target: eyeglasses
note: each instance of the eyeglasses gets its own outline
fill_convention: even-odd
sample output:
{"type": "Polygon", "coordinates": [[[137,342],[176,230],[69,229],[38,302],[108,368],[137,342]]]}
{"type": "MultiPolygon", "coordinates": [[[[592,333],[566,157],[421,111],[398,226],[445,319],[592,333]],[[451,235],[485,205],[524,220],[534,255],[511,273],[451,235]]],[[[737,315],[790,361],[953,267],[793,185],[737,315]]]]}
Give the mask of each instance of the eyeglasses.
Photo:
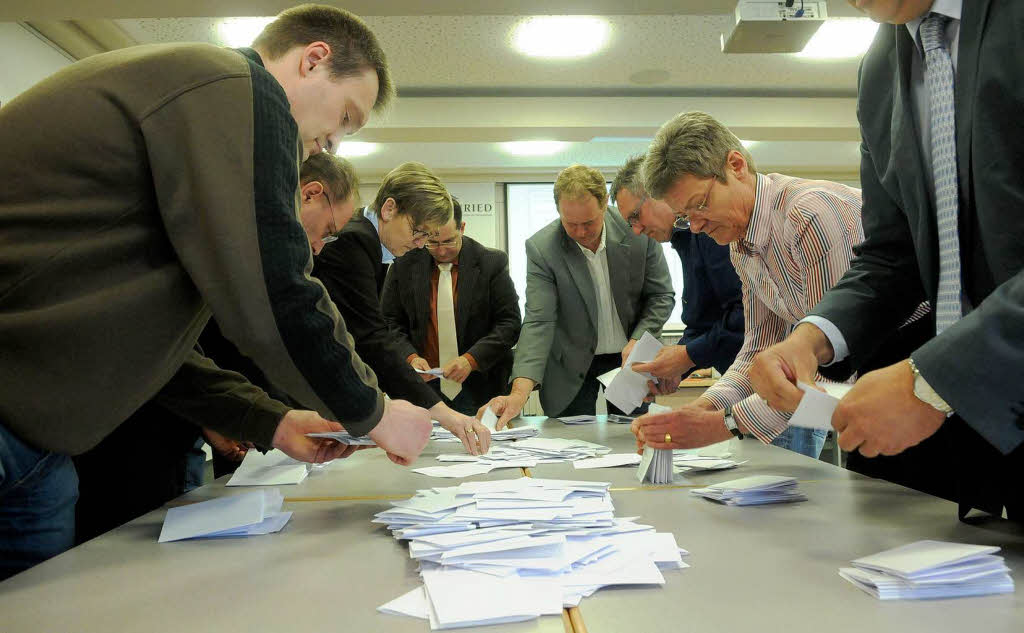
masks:
{"type": "Polygon", "coordinates": [[[632,227],[639,223],[639,217],[643,206],[648,199],[648,195],[644,195],[644,196],[640,201],[633,211],[625,218],[630,227],[632,227]]]}
{"type": "Polygon", "coordinates": [[[702,212],[708,208],[710,197],[716,179],[713,175],[706,194],[702,202],[695,207],[689,208],[685,208],[681,214],[677,214],[673,227],[681,229],[688,229],[690,225],[690,215],[694,213],[698,213],[702,212]]]}
{"type": "Polygon", "coordinates": [[[428,240],[425,244],[425,248],[429,250],[436,250],[443,247],[446,248],[452,248],[456,246],[460,236],[456,235],[456,236],[444,241],[440,241],[428,240]]]}
{"type": "Polygon", "coordinates": [[[333,242],[338,239],[337,234],[339,232],[336,225],[335,216],[333,209],[333,205],[329,195],[328,194],[326,189],[324,189],[323,194],[328,201],[329,209],[329,220],[328,229],[329,233],[321,239],[322,244],[325,245],[333,242]]]}
{"type": "Polygon", "coordinates": [[[417,229],[414,225],[411,215],[407,217],[414,242],[415,241],[425,240],[429,238],[433,235],[437,235],[437,232],[429,232],[422,229],[417,229]]]}

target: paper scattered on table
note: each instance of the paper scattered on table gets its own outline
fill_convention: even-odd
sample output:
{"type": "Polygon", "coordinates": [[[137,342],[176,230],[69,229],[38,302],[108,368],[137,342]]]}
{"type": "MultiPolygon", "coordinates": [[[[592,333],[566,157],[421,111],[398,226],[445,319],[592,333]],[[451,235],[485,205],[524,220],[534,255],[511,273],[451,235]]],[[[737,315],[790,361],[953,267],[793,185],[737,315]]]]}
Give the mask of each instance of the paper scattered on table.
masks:
{"type": "Polygon", "coordinates": [[[402,615],[420,618],[425,620],[429,619],[429,610],[424,587],[421,585],[415,589],[377,608],[380,612],[393,615],[402,615]]]}
{"type": "Polygon", "coordinates": [[[673,451],[669,449],[655,449],[649,446],[645,446],[642,458],[639,464],[636,476],[639,481],[657,484],[664,484],[671,483],[673,478],[673,451]]]}
{"type": "Polygon", "coordinates": [[[586,469],[610,467],[615,467],[627,465],[635,465],[639,464],[641,460],[641,456],[635,453],[627,453],[623,454],[611,454],[600,457],[591,458],[574,461],[573,465],[575,469],[586,469]]]}
{"type": "Polygon", "coordinates": [[[700,496],[729,505],[741,506],[804,501],[808,498],[797,490],[797,482],[794,477],[763,475],[757,475],[719,483],[705,488],[691,490],[691,494],[700,496]]]}
{"type": "Polygon", "coordinates": [[[433,376],[443,377],[444,373],[442,368],[433,368],[426,370],[422,370],[414,367],[416,373],[422,374],[435,375],[433,376]]]}
{"type": "Polygon", "coordinates": [[[280,531],[291,517],[292,512],[281,512],[284,497],[276,488],[253,491],[168,509],[158,541],[162,543],[187,539],[260,535],[280,531]]]}
{"type": "MultiPolygon", "coordinates": [[[[609,423],[620,424],[631,424],[635,417],[635,416],[624,415],[618,414],[610,414],[607,416],[607,420],[609,423]]],[[[653,403],[649,406],[655,406],[653,403]]]]}
{"type": "Polygon", "coordinates": [[[309,470],[307,463],[298,461],[275,449],[264,454],[257,450],[251,449],[246,454],[242,462],[227,483],[226,486],[264,486],[291,485],[300,483],[307,477],[309,470]]]}
{"type": "Polygon", "coordinates": [[[324,432],[306,433],[307,437],[332,439],[340,443],[349,445],[372,446],[376,446],[375,442],[367,436],[354,437],[346,431],[338,431],[336,432],[324,432]]]}
{"type": "Polygon", "coordinates": [[[1014,584],[1003,557],[994,555],[1000,547],[922,540],[851,561],[853,567],[841,568],[839,574],[860,589],[881,600],[902,599],[929,599],[973,596],[1014,592],[1014,584]]]}
{"type": "Polygon", "coordinates": [[[557,418],[566,425],[582,425],[593,424],[597,422],[597,418],[596,415],[578,415],[574,416],[570,416],[557,418]]]}
{"type": "Polygon", "coordinates": [[[822,392],[803,382],[798,382],[797,386],[805,393],[788,423],[791,426],[827,430],[832,430],[831,419],[839,400],[851,389],[852,385],[836,383],[821,382],[817,384],[827,391],[822,392]]]}
{"type": "MultiPolygon", "coordinates": [[[[499,431],[494,430],[498,417],[489,409],[486,410],[480,422],[491,430],[491,441],[509,441],[524,438],[535,437],[538,433],[538,428],[526,425],[514,427],[507,427],[499,431]]],[[[431,438],[433,440],[444,442],[462,442],[454,434],[439,425],[435,425],[432,431],[431,438]]]]}
{"type": "Polygon", "coordinates": [[[561,615],[563,606],[574,606],[603,586],[618,585],[664,584],[661,570],[687,567],[672,533],[656,533],[651,526],[635,523],[638,517],[616,518],[607,483],[524,478],[512,480],[466,482],[456,487],[420,490],[413,498],[394,502],[392,508],[376,514],[373,522],[386,524],[396,538],[409,541],[409,555],[419,562],[424,585],[422,597],[412,591],[380,607],[381,611],[429,618],[432,629],[478,626],[561,615]]]}
{"type": "MultiPolygon", "coordinates": [[[[555,438],[541,438],[535,437],[501,445],[492,444],[488,453],[478,456],[469,455],[464,453],[438,455],[438,461],[471,463],[494,468],[516,467],[531,468],[541,463],[557,463],[570,461],[575,462],[604,455],[610,452],[610,448],[584,440],[555,438]]],[[[479,474],[474,471],[469,474],[479,474]]]]}
{"type": "Polygon", "coordinates": [[[451,466],[439,466],[415,468],[411,471],[418,473],[434,477],[438,477],[449,478],[470,476],[487,473],[494,469],[494,465],[478,463],[463,463],[451,466]]]}
{"type": "Polygon", "coordinates": [[[649,393],[647,382],[654,379],[650,374],[634,372],[630,367],[635,363],[652,361],[663,346],[659,340],[652,336],[649,332],[645,332],[641,338],[633,347],[623,367],[614,369],[598,377],[598,381],[605,386],[605,399],[627,414],[631,413],[643,404],[644,399],[649,393]]]}
{"type": "Polygon", "coordinates": [[[727,457],[705,456],[693,453],[684,453],[676,451],[673,456],[673,463],[675,467],[675,472],[680,473],[697,471],[730,469],[746,463],[747,461],[737,462],[727,457]]]}

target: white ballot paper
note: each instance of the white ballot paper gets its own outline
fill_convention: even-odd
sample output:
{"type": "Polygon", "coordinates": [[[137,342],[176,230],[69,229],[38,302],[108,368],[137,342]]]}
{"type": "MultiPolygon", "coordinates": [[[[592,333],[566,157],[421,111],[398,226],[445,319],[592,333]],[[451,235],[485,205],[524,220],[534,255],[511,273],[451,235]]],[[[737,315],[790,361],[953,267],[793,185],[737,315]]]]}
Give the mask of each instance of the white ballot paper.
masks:
{"type": "Polygon", "coordinates": [[[803,501],[807,500],[806,496],[797,490],[797,482],[794,477],[765,475],[756,475],[720,483],[704,488],[691,490],[691,494],[703,497],[729,505],[743,506],[803,501]]]}
{"type": "Polygon", "coordinates": [[[836,383],[819,382],[817,385],[827,390],[823,393],[803,382],[798,382],[797,385],[804,393],[800,403],[788,422],[789,426],[827,430],[832,430],[831,418],[840,399],[851,389],[852,385],[836,383]]]}
{"type": "Polygon", "coordinates": [[[627,465],[638,465],[641,461],[641,456],[635,453],[627,453],[625,454],[611,454],[600,457],[591,458],[574,461],[573,465],[575,469],[586,469],[610,467],[615,467],[627,465]]]}
{"type": "Polygon", "coordinates": [[[355,437],[351,435],[346,431],[339,431],[335,432],[322,432],[306,433],[307,437],[332,439],[340,443],[349,445],[372,446],[376,446],[375,442],[367,436],[355,437]]]}
{"type": "Polygon", "coordinates": [[[598,381],[605,386],[605,398],[625,413],[629,414],[642,405],[644,399],[648,394],[647,382],[654,379],[650,374],[634,372],[630,367],[635,363],[652,361],[663,346],[657,339],[646,331],[642,337],[632,349],[623,367],[614,369],[598,377],[598,381]]]}
{"type": "Polygon", "coordinates": [[[307,464],[296,460],[288,456],[279,450],[275,449],[263,454],[253,448],[247,452],[242,462],[227,483],[226,486],[268,486],[300,484],[307,476],[309,471],[307,464]]]}
{"type": "Polygon", "coordinates": [[[666,484],[672,482],[674,469],[673,460],[673,451],[669,449],[655,449],[645,445],[643,456],[637,471],[637,479],[642,482],[648,482],[656,484],[666,484]]]}
{"type": "Polygon", "coordinates": [[[426,370],[422,370],[414,367],[416,373],[422,374],[435,375],[433,376],[443,377],[443,368],[433,368],[426,370]]]}
{"type": "Polygon", "coordinates": [[[280,531],[291,517],[292,512],[281,512],[284,496],[276,489],[264,489],[168,509],[158,542],[162,542],[199,538],[260,535],[280,531]]]}
{"type": "Polygon", "coordinates": [[[900,599],[927,599],[961,597],[1014,592],[1014,584],[1003,557],[994,555],[1000,547],[922,540],[851,561],[853,567],[840,569],[839,574],[860,589],[881,600],[900,599]]]}

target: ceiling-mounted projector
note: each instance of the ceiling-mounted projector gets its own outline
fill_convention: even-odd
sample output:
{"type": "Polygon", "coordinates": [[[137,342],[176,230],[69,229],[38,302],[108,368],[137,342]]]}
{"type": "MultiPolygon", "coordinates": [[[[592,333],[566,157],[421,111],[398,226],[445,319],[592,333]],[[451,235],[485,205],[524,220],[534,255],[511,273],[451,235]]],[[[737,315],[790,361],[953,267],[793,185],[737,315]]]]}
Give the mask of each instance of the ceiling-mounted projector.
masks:
{"type": "Polygon", "coordinates": [[[759,0],[740,0],[736,6],[735,15],[736,23],[730,32],[721,35],[722,50],[726,53],[793,53],[801,51],[827,17],[826,1],[802,2],[798,0],[794,2],[759,0]]]}

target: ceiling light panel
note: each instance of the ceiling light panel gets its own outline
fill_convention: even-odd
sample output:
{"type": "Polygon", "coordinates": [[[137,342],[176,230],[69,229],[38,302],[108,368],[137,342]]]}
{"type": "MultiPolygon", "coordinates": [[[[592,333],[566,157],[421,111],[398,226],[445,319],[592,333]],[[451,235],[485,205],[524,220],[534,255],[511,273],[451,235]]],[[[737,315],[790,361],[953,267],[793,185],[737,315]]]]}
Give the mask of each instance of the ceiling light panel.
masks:
{"type": "Polygon", "coordinates": [[[852,58],[861,56],[866,52],[874,38],[878,28],[878,24],[867,18],[839,18],[826,20],[820,27],[802,51],[796,55],[802,58],[831,59],[852,58]]]}
{"type": "Polygon", "coordinates": [[[555,154],[561,151],[569,144],[561,141],[514,141],[499,144],[502,150],[509,154],[521,156],[543,156],[555,154]]]}
{"type": "Polygon", "coordinates": [[[223,45],[236,48],[250,46],[252,42],[262,31],[264,27],[276,18],[272,17],[245,17],[227,18],[217,23],[217,32],[223,45]]]}
{"type": "Polygon", "coordinates": [[[513,31],[512,44],[515,49],[525,55],[538,58],[567,59],[579,58],[594,54],[605,47],[609,39],[610,27],[606,19],[594,16],[544,16],[530,18],[517,25],[513,31]]]}

